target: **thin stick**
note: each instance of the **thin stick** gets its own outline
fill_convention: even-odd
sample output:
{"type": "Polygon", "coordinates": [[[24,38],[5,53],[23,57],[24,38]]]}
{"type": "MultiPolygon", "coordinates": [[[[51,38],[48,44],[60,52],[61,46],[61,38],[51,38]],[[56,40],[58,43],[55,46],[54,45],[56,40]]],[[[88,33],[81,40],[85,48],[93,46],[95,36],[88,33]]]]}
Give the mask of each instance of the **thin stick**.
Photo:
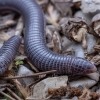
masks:
{"type": "Polygon", "coordinates": [[[1,94],[7,97],[11,100],[17,100],[13,98],[5,93],[1,91],[0,90],[0,94],[1,94]]]}
{"type": "Polygon", "coordinates": [[[54,46],[53,51],[57,53],[59,51],[58,47],[58,43],[56,35],[54,33],[53,38],[54,46]]]}
{"type": "Polygon", "coordinates": [[[14,85],[7,83],[3,83],[5,84],[0,84],[0,88],[5,88],[6,87],[13,88],[14,86],[14,85]]]}
{"type": "Polygon", "coordinates": [[[30,60],[27,60],[27,62],[30,66],[35,72],[39,72],[39,70],[28,61],[30,60]]]}
{"type": "Polygon", "coordinates": [[[25,75],[21,76],[9,77],[1,77],[0,79],[4,80],[15,79],[25,78],[30,77],[35,77],[40,75],[53,73],[57,71],[56,70],[53,70],[49,71],[36,73],[32,75],[25,75]]]}
{"type": "Polygon", "coordinates": [[[26,86],[28,87],[25,88],[29,88],[41,80],[42,79],[39,79],[34,82],[26,86]]]}
{"type": "Polygon", "coordinates": [[[7,89],[17,100],[21,100],[11,89],[7,88],[7,89]]]}
{"type": "Polygon", "coordinates": [[[22,16],[21,16],[18,21],[15,31],[15,35],[21,35],[24,25],[22,16]]]}

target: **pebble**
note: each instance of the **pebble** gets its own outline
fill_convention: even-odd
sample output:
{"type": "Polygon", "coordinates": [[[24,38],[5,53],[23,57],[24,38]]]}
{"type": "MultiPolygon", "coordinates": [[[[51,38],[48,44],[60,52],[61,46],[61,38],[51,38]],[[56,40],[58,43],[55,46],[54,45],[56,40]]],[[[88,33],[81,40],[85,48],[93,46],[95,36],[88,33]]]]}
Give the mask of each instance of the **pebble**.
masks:
{"type": "Polygon", "coordinates": [[[67,76],[61,76],[57,77],[53,77],[47,78],[41,81],[34,86],[33,92],[33,96],[31,97],[38,99],[46,99],[48,96],[49,98],[48,89],[56,89],[62,87],[60,86],[65,86],[66,88],[67,84],[68,78],[67,76]]]}
{"type": "MultiPolygon", "coordinates": [[[[22,65],[20,65],[19,68],[17,75],[18,76],[27,75],[31,75],[35,73],[33,72],[26,67],[22,65]]],[[[30,83],[34,82],[34,78],[30,77],[31,78],[27,77],[29,78],[22,78],[26,86],[29,84],[32,84],[30,83]]]]}

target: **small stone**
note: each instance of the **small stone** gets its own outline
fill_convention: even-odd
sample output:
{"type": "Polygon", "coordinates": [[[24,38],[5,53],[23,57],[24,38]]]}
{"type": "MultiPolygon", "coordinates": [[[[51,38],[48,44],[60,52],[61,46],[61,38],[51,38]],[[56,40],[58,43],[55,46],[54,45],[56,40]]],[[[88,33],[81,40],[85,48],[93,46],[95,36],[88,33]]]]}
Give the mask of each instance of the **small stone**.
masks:
{"type": "Polygon", "coordinates": [[[66,87],[67,85],[68,77],[66,76],[62,76],[58,77],[51,77],[43,80],[36,84],[33,90],[33,96],[31,97],[38,99],[44,99],[48,97],[49,96],[48,89],[57,89],[63,86],[66,87]]]}
{"type": "Polygon", "coordinates": [[[97,83],[97,81],[90,79],[86,77],[79,79],[71,81],[70,83],[69,81],[70,86],[73,87],[83,86],[84,88],[84,86],[88,88],[92,87],[93,86],[97,83]]]}
{"type": "MultiPolygon", "coordinates": [[[[20,65],[19,68],[17,75],[18,76],[27,75],[31,75],[35,73],[33,72],[26,67],[22,65],[20,65]]],[[[30,77],[32,78],[27,77],[29,78],[22,78],[26,86],[31,83],[34,82],[34,78],[30,77]]]]}
{"type": "Polygon", "coordinates": [[[87,74],[88,77],[98,82],[99,80],[99,73],[96,72],[94,73],[87,74]]]}

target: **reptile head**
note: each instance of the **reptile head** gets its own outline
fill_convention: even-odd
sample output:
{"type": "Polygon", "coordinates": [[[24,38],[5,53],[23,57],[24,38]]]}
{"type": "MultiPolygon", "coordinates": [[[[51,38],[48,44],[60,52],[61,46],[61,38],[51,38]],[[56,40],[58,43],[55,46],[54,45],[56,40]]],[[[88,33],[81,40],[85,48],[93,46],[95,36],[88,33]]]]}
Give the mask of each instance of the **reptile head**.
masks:
{"type": "Polygon", "coordinates": [[[90,62],[88,62],[86,70],[87,75],[89,73],[91,73],[98,71],[97,70],[96,66],[90,62]]]}
{"type": "Polygon", "coordinates": [[[74,66],[72,68],[72,74],[76,75],[80,75],[92,73],[96,72],[97,70],[96,66],[89,61],[84,59],[78,58],[77,59],[74,66]]]}

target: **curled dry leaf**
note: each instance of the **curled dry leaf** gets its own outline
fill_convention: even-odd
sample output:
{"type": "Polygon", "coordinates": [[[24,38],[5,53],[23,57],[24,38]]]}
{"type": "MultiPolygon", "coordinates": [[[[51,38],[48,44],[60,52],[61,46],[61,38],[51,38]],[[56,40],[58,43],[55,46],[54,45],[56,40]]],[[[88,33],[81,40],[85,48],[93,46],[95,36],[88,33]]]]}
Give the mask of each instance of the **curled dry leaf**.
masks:
{"type": "Polygon", "coordinates": [[[92,19],[92,26],[91,24],[92,30],[91,32],[94,36],[99,37],[100,37],[100,13],[98,14],[96,14],[92,19]]]}
{"type": "Polygon", "coordinates": [[[95,65],[99,65],[100,63],[100,55],[97,55],[93,57],[90,61],[94,63],[95,65]]]}
{"type": "Polygon", "coordinates": [[[33,90],[33,94],[32,97],[38,99],[44,99],[49,96],[48,89],[57,89],[63,86],[63,87],[67,87],[67,85],[68,77],[66,76],[62,76],[58,77],[53,77],[45,79],[36,84],[33,90]]]}
{"type": "Polygon", "coordinates": [[[98,44],[94,46],[94,50],[98,52],[99,54],[100,52],[100,44],[99,46],[98,44]]]}
{"type": "Polygon", "coordinates": [[[88,26],[86,22],[84,22],[86,21],[80,18],[67,18],[65,19],[65,18],[61,20],[63,21],[60,21],[61,29],[63,34],[69,38],[67,39],[69,39],[76,42],[82,42],[83,49],[84,48],[86,48],[87,47],[86,42],[86,37],[88,30],[88,26]]]}

